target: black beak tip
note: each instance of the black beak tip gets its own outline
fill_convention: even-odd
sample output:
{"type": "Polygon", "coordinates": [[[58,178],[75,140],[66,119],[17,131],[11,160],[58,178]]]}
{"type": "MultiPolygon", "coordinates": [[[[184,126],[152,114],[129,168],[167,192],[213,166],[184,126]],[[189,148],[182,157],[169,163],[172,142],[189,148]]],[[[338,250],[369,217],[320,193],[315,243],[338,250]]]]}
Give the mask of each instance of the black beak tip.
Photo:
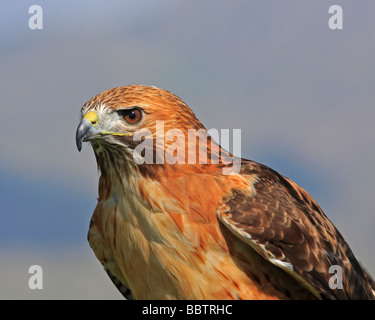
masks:
{"type": "Polygon", "coordinates": [[[80,152],[82,148],[82,142],[81,141],[77,142],[79,141],[76,142],[78,151],[80,152]]]}
{"type": "Polygon", "coordinates": [[[76,145],[79,152],[81,151],[82,147],[82,143],[83,137],[81,132],[80,125],[77,129],[76,134],[76,145]]]}

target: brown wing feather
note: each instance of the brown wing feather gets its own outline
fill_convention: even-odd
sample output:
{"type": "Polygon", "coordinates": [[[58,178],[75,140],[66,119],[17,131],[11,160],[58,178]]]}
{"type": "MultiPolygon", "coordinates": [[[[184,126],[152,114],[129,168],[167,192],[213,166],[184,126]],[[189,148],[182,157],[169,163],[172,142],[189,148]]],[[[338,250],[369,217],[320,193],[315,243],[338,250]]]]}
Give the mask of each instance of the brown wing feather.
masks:
{"type": "Polygon", "coordinates": [[[237,230],[240,237],[251,239],[251,244],[261,248],[271,260],[278,263],[282,266],[291,266],[290,271],[296,277],[316,288],[322,298],[337,299],[369,299],[374,298],[374,283],[371,278],[362,268],[342,236],[311,197],[299,186],[266,166],[251,161],[243,160],[242,167],[242,175],[256,175],[259,179],[255,186],[256,192],[254,196],[245,195],[241,192],[234,191],[233,197],[226,202],[230,209],[220,215],[226,216],[225,222],[233,229],[237,230]],[[333,264],[342,267],[343,289],[331,289],[328,282],[334,273],[329,273],[329,269],[333,264]]]}
{"type": "Polygon", "coordinates": [[[123,296],[128,300],[133,300],[133,297],[131,292],[129,288],[122,283],[118,278],[114,276],[108,268],[104,267],[108,275],[113,283],[123,296]]]}

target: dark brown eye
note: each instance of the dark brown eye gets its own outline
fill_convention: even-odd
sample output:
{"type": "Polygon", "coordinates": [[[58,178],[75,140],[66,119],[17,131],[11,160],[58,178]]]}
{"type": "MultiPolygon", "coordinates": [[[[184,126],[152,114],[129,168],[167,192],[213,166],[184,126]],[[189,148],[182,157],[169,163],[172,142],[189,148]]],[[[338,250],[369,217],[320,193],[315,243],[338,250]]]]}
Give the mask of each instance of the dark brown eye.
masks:
{"type": "Polygon", "coordinates": [[[123,111],[123,119],[130,124],[134,124],[140,121],[142,117],[142,113],[140,109],[131,109],[129,110],[123,111]]]}

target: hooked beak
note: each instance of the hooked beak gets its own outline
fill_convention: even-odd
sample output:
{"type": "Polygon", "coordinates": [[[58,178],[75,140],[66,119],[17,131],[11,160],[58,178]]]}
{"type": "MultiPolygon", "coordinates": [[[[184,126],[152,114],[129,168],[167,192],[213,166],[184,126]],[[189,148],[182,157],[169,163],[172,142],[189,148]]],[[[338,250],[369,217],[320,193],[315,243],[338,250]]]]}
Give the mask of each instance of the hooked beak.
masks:
{"type": "Polygon", "coordinates": [[[100,134],[100,131],[96,128],[94,127],[98,124],[98,119],[97,114],[93,111],[89,111],[84,117],[78,126],[76,133],[76,144],[79,151],[81,151],[82,147],[82,142],[84,142],[92,140],[92,139],[100,134]]]}

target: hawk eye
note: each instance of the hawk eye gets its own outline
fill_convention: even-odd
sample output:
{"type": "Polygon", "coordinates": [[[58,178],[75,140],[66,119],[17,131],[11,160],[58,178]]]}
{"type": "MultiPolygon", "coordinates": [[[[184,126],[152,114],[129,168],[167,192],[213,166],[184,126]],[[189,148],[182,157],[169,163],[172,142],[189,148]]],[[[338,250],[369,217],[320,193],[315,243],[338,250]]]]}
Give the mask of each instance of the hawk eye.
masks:
{"type": "Polygon", "coordinates": [[[132,108],[134,109],[125,110],[121,111],[121,114],[123,118],[127,123],[131,124],[135,124],[140,121],[142,117],[142,113],[140,109],[136,108],[132,108]]]}

